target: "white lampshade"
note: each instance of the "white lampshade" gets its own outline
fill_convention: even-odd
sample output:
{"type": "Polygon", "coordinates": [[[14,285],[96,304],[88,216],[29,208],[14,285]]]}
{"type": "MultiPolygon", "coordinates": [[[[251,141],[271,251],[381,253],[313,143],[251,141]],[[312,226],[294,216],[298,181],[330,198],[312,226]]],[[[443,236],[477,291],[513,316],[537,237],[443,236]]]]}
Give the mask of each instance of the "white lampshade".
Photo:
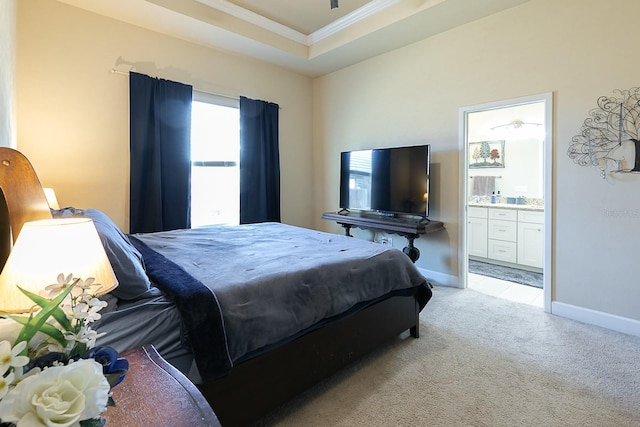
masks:
{"type": "Polygon", "coordinates": [[[35,304],[18,289],[16,285],[38,295],[47,286],[56,283],[57,277],[60,273],[85,280],[89,278],[95,278],[93,292],[99,295],[109,292],[117,286],[117,281],[92,220],[87,218],[68,218],[25,222],[0,276],[0,311],[10,313],[27,313],[35,304]]]}

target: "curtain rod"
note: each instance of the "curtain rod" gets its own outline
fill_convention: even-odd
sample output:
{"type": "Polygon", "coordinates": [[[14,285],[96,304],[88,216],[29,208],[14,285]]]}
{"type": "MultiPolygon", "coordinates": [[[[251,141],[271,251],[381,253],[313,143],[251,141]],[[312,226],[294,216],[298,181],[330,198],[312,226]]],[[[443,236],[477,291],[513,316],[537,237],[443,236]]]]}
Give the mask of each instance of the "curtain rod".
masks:
{"type": "MultiPolygon", "coordinates": [[[[194,88],[193,91],[208,95],[224,98],[233,100],[238,101],[240,97],[236,97],[228,95],[221,94],[210,92],[199,90],[194,88]]],[[[111,73],[125,76],[129,76],[129,72],[127,71],[123,71],[115,69],[111,69],[111,73]]]]}

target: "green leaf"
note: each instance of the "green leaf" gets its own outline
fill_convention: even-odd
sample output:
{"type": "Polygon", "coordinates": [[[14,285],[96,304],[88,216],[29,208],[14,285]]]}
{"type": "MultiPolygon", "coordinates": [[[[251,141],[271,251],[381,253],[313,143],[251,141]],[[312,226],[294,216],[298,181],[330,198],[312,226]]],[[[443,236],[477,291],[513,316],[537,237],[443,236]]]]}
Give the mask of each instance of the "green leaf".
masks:
{"type": "Polygon", "coordinates": [[[108,373],[104,375],[111,388],[113,388],[116,381],[120,378],[121,374],[122,373],[112,373],[110,374],[108,373]]]}
{"type": "Polygon", "coordinates": [[[73,357],[77,356],[81,356],[85,354],[86,353],[88,349],[86,344],[81,342],[76,342],[76,343],[72,349],[69,353],[69,357],[73,358],[73,357]]]}
{"type": "MultiPolygon", "coordinates": [[[[32,318],[21,330],[15,342],[16,344],[22,341],[26,341],[29,342],[33,337],[42,327],[56,309],[60,309],[59,305],[71,291],[75,286],[76,282],[70,286],[53,299],[44,304],[39,312],[34,317],[31,313],[32,318]]],[[[26,296],[30,298],[35,295],[38,298],[42,298],[34,294],[21,288],[17,286],[26,296]]],[[[26,347],[23,353],[26,356],[26,347]]]]}
{"type": "Polygon", "coordinates": [[[67,342],[65,336],[59,329],[52,325],[45,323],[40,329],[41,332],[47,335],[55,340],[60,344],[62,348],[66,348],[67,342]]]}
{"type": "MultiPolygon", "coordinates": [[[[55,340],[64,348],[67,344],[66,339],[63,333],[59,329],[52,325],[46,323],[40,328],[40,332],[41,332],[47,335],[55,340]]],[[[13,320],[24,325],[28,324],[30,318],[25,317],[13,316],[9,316],[13,320]]]]}
{"type": "Polygon", "coordinates": [[[61,307],[57,306],[52,313],[52,315],[57,322],[67,331],[72,331],[73,327],[72,327],[71,323],[64,312],[61,307]]]}
{"type": "Polygon", "coordinates": [[[81,427],[102,427],[105,425],[101,419],[99,418],[91,418],[93,419],[83,420],[79,422],[79,423],[81,427]]]}
{"type": "MultiPolygon", "coordinates": [[[[66,331],[71,331],[72,327],[63,310],[58,305],[55,310],[51,314],[66,331]]],[[[23,293],[38,305],[44,308],[50,301],[49,299],[22,289],[23,293]]]]}

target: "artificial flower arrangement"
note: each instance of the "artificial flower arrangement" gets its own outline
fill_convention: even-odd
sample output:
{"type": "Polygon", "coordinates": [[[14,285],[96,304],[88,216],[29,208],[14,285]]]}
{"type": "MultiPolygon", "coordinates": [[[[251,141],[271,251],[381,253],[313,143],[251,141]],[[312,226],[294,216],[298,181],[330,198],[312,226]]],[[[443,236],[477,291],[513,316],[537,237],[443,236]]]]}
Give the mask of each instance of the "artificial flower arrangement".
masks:
{"type": "Polygon", "coordinates": [[[111,347],[95,347],[96,339],[103,335],[91,329],[90,324],[101,317],[99,311],[108,304],[89,291],[95,286],[93,277],[85,280],[59,274],[56,284],[47,286],[44,297],[19,289],[41,308],[24,316],[6,315],[12,320],[4,319],[17,327],[6,324],[0,330],[0,426],[95,427],[105,425],[101,415],[107,407],[114,405],[110,389],[121,382],[128,369],[128,362],[111,347]],[[13,338],[17,328],[17,338],[13,338]]]}

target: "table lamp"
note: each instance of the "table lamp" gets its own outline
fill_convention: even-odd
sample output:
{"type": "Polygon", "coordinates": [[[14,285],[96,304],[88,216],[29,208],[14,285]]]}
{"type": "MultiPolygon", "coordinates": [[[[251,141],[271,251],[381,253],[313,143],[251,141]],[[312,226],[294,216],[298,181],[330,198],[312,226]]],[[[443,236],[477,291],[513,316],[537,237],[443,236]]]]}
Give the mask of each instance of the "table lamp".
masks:
{"type": "Polygon", "coordinates": [[[17,285],[37,295],[49,285],[56,283],[57,277],[60,273],[85,280],[91,277],[95,279],[90,292],[99,295],[105,294],[115,288],[118,283],[92,220],[87,218],[68,218],[25,222],[0,276],[0,312],[11,313],[24,313],[30,311],[36,305],[18,289],[17,285]]]}

